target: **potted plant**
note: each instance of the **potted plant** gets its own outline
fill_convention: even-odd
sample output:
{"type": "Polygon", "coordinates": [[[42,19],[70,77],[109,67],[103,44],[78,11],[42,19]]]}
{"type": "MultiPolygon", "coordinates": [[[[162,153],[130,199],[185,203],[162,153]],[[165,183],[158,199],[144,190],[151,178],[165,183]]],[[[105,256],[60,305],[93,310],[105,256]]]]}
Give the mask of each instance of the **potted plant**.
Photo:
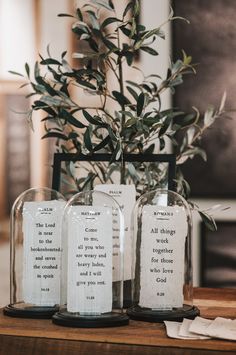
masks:
{"type": "MultiPolygon", "coordinates": [[[[25,65],[27,79],[32,91],[28,96],[36,96],[27,118],[31,124],[34,111],[41,111],[46,115],[42,120],[45,130],[44,138],[56,138],[58,151],[88,154],[96,152],[108,152],[112,155],[109,167],[105,168],[103,164],[91,163],[88,173],[85,177],[75,177],[71,165],[67,166],[65,173],[75,180],[76,189],[80,190],[93,188],[94,179],[99,178],[103,184],[111,181],[113,172],[119,170],[121,185],[131,181],[135,183],[138,192],[141,193],[148,189],[157,187],[165,177],[166,172],[156,164],[129,163],[126,167],[122,158],[124,153],[143,154],[156,152],[165,154],[167,141],[171,142],[172,149],[176,155],[177,163],[176,177],[177,191],[188,198],[190,189],[181,171],[181,166],[188,160],[199,154],[206,161],[206,154],[200,146],[201,138],[207,129],[224,114],[225,94],[218,109],[208,108],[202,117],[194,106],[192,112],[185,113],[179,108],[162,109],[162,93],[168,89],[173,93],[176,86],[182,84],[184,75],[195,73],[195,67],[192,63],[192,58],[184,52],[182,57],[175,62],[171,62],[165,78],[161,78],[157,73],[142,74],[142,80],[125,80],[124,71],[126,66],[136,71],[135,59],[139,52],[157,57],[158,53],[152,46],[158,37],[164,40],[165,35],[161,26],[149,30],[139,23],[140,4],[138,0],[129,1],[121,16],[117,15],[115,4],[112,0],[88,0],[86,4],[77,8],[74,15],[60,14],[74,19],[72,31],[78,42],[78,50],[74,55],[77,64],[73,66],[66,60],[66,51],[62,53],[60,60],[53,58],[48,51],[48,56],[35,63],[34,71],[31,75],[29,64],[25,65]],[[91,105],[84,106],[79,94],[73,95],[75,89],[82,89],[91,96],[91,105]],[[98,98],[99,104],[94,106],[94,97],[98,98]],[[108,76],[112,78],[109,85],[108,76]]],[[[211,229],[215,229],[214,219],[204,211],[200,211],[201,216],[211,229]]],[[[171,11],[167,22],[177,19],[171,11]]]]}

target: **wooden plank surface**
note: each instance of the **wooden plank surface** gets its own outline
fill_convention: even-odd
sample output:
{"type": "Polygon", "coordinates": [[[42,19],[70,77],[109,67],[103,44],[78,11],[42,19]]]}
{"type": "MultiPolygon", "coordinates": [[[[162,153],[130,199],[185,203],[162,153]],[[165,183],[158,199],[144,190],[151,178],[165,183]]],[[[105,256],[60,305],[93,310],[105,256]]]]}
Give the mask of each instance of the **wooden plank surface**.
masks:
{"type": "MultiPolygon", "coordinates": [[[[36,320],[12,318],[4,316],[1,311],[0,318],[0,355],[12,354],[16,355],[21,354],[19,344],[25,349],[24,354],[41,354],[34,349],[41,349],[43,354],[52,354],[56,348],[65,350],[57,353],[62,355],[78,353],[83,354],[134,354],[195,354],[220,353],[224,354],[228,352],[236,355],[236,342],[226,341],[217,339],[207,340],[186,340],[172,339],[167,337],[164,325],[144,322],[131,321],[129,326],[113,328],[84,329],[68,328],[54,325],[50,320],[36,320]],[[11,352],[12,346],[15,346],[15,352],[11,352]],[[29,347],[29,351],[25,351],[29,347]]],[[[236,290],[227,290],[196,289],[195,294],[196,298],[194,304],[199,306],[202,317],[213,318],[217,316],[224,316],[230,318],[236,318],[236,290]]]]}
{"type": "Polygon", "coordinates": [[[155,347],[149,346],[142,346],[122,344],[104,343],[78,342],[73,341],[38,338],[13,337],[1,336],[0,355],[211,355],[217,354],[222,355],[226,355],[235,354],[235,351],[230,352],[226,350],[220,350],[193,349],[187,348],[168,347],[156,346],[155,347]]]}

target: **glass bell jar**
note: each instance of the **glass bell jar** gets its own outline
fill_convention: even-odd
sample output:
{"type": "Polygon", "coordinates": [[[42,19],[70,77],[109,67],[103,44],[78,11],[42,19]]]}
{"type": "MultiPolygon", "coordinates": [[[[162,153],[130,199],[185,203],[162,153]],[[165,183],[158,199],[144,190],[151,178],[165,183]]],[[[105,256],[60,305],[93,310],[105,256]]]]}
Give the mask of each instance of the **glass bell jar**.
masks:
{"type": "Polygon", "coordinates": [[[191,249],[192,222],[191,213],[187,202],[178,194],[172,191],[157,189],[141,196],[136,203],[133,215],[133,241],[132,274],[133,278],[132,285],[132,305],[127,312],[130,318],[143,321],[154,322],[161,322],[165,320],[181,321],[184,318],[193,318],[199,314],[199,310],[193,304],[191,249]]]}
{"type": "Polygon", "coordinates": [[[128,324],[129,320],[128,316],[123,311],[123,284],[124,224],[121,210],[117,202],[110,196],[104,192],[92,191],[86,191],[74,195],[68,202],[64,211],[63,252],[61,291],[61,305],[59,311],[52,318],[53,322],[58,325],[76,327],[105,327],[120,326],[128,324]]]}
{"type": "Polygon", "coordinates": [[[32,188],[22,193],[15,201],[11,211],[10,222],[10,304],[4,308],[4,314],[8,316],[30,318],[50,318],[58,309],[60,301],[60,275],[62,250],[61,245],[61,237],[63,210],[66,204],[65,198],[57,191],[47,188],[32,188]]]}

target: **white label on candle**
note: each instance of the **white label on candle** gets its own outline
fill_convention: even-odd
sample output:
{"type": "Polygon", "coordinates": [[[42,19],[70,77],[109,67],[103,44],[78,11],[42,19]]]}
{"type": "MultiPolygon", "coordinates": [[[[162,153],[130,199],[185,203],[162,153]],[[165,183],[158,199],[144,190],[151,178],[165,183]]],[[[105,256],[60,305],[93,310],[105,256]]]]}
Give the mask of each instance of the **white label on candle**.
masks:
{"type": "MultiPolygon", "coordinates": [[[[134,185],[105,184],[103,185],[96,185],[94,190],[105,192],[111,196],[117,201],[121,208],[123,213],[124,219],[125,236],[124,245],[124,280],[131,280],[131,254],[132,242],[131,223],[131,219],[132,211],[136,201],[136,191],[134,185]]],[[[113,247],[114,267],[113,274],[114,280],[120,280],[119,271],[120,255],[119,250],[120,246],[119,239],[119,222],[118,218],[114,214],[113,239],[113,247]]]]}
{"type": "Polygon", "coordinates": [[[170,309],[174,307],[182,307],[183,303],[184,264],[185,245],[185,241],[187,233],[187,220],[185,210],[180,207],[146,206],[143,208],[142,221],[142,238],[140,252],[140,295],[139,306],[155,309],[170,309]]]}
{"type": "Polygon", "coordinates": [[[68,273],[67,296],[67,308],[69,312],[79,312],[82,314],[100,314],[112,311],[112,209],[108,207],[90,206],[72,206],[68,214],[68,273]]]}
{"type": "Polygon", "coordinates": [[[32,202],[25,202],[23,208],[23,234],[24,238],[23,247],[23,299],[25,303],[29,303],[41,306],[52,306],[60,303],[60,288],[61,248],[61,233],[62,217],[65,201],[52,200],[54,201],[32,202]]]}

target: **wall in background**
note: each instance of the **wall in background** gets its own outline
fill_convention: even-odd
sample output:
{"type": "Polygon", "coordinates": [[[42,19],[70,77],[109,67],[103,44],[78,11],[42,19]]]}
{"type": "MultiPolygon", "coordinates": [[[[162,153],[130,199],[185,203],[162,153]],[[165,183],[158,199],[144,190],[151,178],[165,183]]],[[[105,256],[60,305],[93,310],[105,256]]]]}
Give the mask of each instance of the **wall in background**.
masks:
{"type": "MultiPolygon", "coordinates": [[[[175,15],[183,16],[191,21],[189,25],[182,21],[175,21],[173,29],[175,54],[180,53],[183,48],[187,54],[192,55],[194,63],[198,63],[196,67],[197,73],[195,77],[191,75],[184,78],[184,84],[177,88],[175,98],[176,106],[180,105],[185,110],[191,110],[192,106],[196,106],[202,114],[211,104],[218,109],[224,91],[227,91],[226,110],[235,109],[236,83],[235,77],[236,67],[235,55],[236,45],[235,0],[194,0],[190,1],[186,0],[179,1],[175,0],[175,15]]],[[[208,154],[208,160],[205,164],[200,158],[196,158],[193,162],[189,162],[184,169],[185,174],[192,187],[192,194],[199,197],[210,198],[229,198],[236,197],[236,170],[234,166],[234,158],[236,154],[236,132],[235,113],[229,112],[225,117],[218,120],[204,136],[202,144],[208,154]]]]}
{"type": "MultiPolygon", "coordinates": [[[[192,55],[194,63],[198,63],[196,67],[197,75],[184,78],[184,84],[177,88],[174,102],[175,106],[180,107],[187,111],[192,109],[192,105],[198,107],[202,114],[210,104],[219,107],[222,95],[226,89],[227,94],[226,109],[235,108],[236,85],[235,75],[236,65],[234,54],[236,47],[235,1],[231,0],[184,0],[180,1],[174,0],[175,14],[186,18],[190,21],[189,25],[183,21],[174,21],[173,32],[173,44],[175,56],[180,54],[183,48],[188,55],[192,55]]],[[[235,113],[230,113],[215,123],[202,140],[202,146],[206,150],[208,157],[207,163],[203,162],[200,158],[196,158],[192,161],[188,162],[183,170],[186,178],[189,182],[192,189],[192,197],[202,209],[208,208],[217,204],[230,207],[228,211],[215,213],[216,220],[232,222],[236,220],[236,171],[235,167],[236,145],[236,128],[235,113]]],[[[194,215],[194,237],[193,241],[194,281],[195,286],[200,284],[201,242],[200,216],[194,215]]],[[[227,248],[227,235],[230,233],[234,235],[234,229],[229,226],[224,241],[227,248]]],[[[216,241],[219,235],[215,232],[216,241]]],[[[213,235],[210,243],[214,243],[213,235]]],[[[236,272],[231,270],[234,274],[236,279],[236,272]]]]}
{"type": "MultiPolygon", "coordinates": [[[[68,52],[68,56],[71,56],[72,44],[70,30],[71,20],[68,18],[57,17],[58,13],[70,13],[71,7],[70,0],[59,0],[55,2],[43,0],[35,0],[37,5],[36,20],[36,39],[37,43],[36,52],[36,58],[38,58],[38,54],[40,54],[44,57],[48,57],[47,48],[48,48],[53,58],[57,58],[60,59],[62,52],[66,49],[68,52]]],[[[31,132],[31,140],[32,144],[31,155],[31,186],[51,186],[51,164],[55,148],[55,140],[39,140],[43,135],[43,126],[40,121],[45,116],[40,112],[34,112],[34,132],[31,132]],[[34,164],[36,160],[38,163],[34,164]]]]}
{"type": "MultiPolygon", "coordinates": [[[[157,57],[155,56],[146,55],[141,52],[140,55],[141,67],[147,75],[154,73],[159,75],[164,78],[166,77],[168,66],[169,66],[172,49],[171,48],[171,24],[165,24],[162,28],[165,33],[165,40],[158,38],[155,40],[156,45],[155,49],[157,50],[159,54],[157,57]]],[[[165,23],[169,16],[170,12],[170,0],[148,0],[150,1],[141,0],[141,22],[145,25],[147,29],[151,29],[156,28],[165,23]]],[[[162,95],[162,109],[166,109],[170,107],[171,103],[171,96],[169,91],[165,91],[162,95]]]]}
{"type": "Polygon", "coordinates": [[[24,82],[22,77],[10,74],[9,70],[25,74],[25,62],[29,64],[32,76],[35,61],[40,59],[39,54],[47,56],[47,45],[49,45],[53,56],[60,57],[62,51],[67,48],[70,56],[71,47],[70,20],[57,17],[58,13],[70,11],[70,0],[60,0],[55,3],[42,0],[26,0],[22,2],[15,0],[0,0],[0,101],[1,105],[0,114],[0,144],[1,148],[0,167],[0,187],[1,191],[0,198],[0,219],[7,216],[14,200],[21,192],[32,186],[50,186],[51,182],[50,171],[51,149],[50,142],[39,139],[43,134],[43,127],[40,121],[43,115],[35,113],[33,121],[34,131],[30,130],[26,120],[26,115],[15,113],[28,111],[31,104],[30,99],[25,101],[24,96],[31,92],[27,85],[24,89],[18,89],[24,82]],[[16,164],[21,164],[22,174],[16,164]]]}
{"type": "Polygon", "coordinates": [[[15,80],[15,77],[8,73],[9,70],[13,70],[18,72],[23,70],[25,62],[28,61],[30,65],[33,63],[35,48],[35,15],[34,8],[35,4],[33,0],[26,0],[22,1],[12,0],[0,0],[0,80],[15,80]]]}

